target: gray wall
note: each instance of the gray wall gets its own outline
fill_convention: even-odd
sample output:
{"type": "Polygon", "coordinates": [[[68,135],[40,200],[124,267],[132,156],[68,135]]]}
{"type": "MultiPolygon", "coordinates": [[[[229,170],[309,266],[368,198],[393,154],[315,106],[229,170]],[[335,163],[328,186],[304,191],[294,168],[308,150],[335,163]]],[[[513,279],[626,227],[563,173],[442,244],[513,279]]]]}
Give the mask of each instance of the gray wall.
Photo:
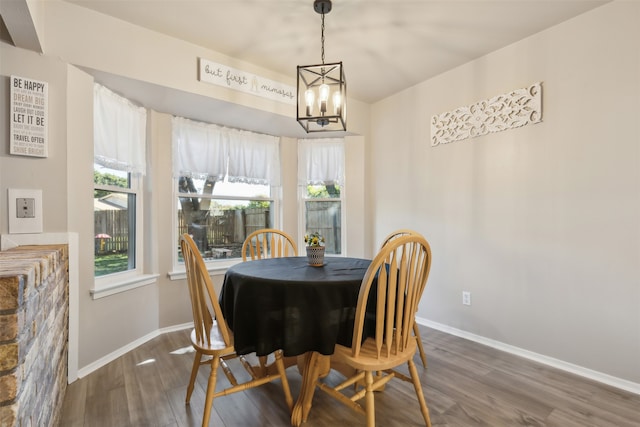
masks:
{"type": "Polygon", "coordinates": [[[392,174],[371,174],[376,241],[395,228],[408,226],[425,233],[432,246],[434,260],[432,272],[418,316],[440,327],[454,329],[639,384],[640,380],[640,2],[613,2],[397,94],[373,106],[371,168],[393,170],[392,174]],[[543,123],[434,147],[430,146],[430,117],[538,82],[543,81],[543,123]],[[462,306],[462,290],[472,292],[472,306],[462,306]]]}

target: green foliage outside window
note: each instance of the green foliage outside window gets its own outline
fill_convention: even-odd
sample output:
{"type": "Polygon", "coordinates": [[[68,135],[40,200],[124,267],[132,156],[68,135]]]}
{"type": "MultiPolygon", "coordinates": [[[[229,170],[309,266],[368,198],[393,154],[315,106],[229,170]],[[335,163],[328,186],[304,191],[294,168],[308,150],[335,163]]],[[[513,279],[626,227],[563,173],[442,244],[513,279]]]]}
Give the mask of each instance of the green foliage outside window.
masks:
{"type": "MultiPolygon", "coordinates": [[[[119,177],[113,174],[107,173],[101,173],[94,170],[94,184],[99,185],[106,185],[118,187],[123,188],[129,188],[128,178],[124,177],[119,177]]],[[[94,189],[94,198],[100,198],[107,195],[111,193],[110,191],[94,189]]]]}
{"type": "Polygon", "coordinates": [[[307,185],[307,198],[339,198],[341,189],[339,185],[307,185]]]}
{"type": "Polygon", "coordinates": [[[249,205],[245,208],[246,207],[239,207],[242,209],[255,209],[260,208],[269,209],[272,202],[268,201],[250,201],[249,205]]]}

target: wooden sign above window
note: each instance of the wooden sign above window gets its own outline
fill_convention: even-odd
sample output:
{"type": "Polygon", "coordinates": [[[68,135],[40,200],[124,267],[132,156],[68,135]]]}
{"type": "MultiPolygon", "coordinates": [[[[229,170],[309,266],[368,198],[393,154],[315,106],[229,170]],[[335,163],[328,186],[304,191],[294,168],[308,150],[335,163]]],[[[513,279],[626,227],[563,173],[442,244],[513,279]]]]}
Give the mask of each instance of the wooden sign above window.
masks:
{"type": "Polygon", "coordinates": [[[528,124],[534,124],[542,121],[542,85],[540,81],[526,88],[518,89],[506,94],[496,96],[487,100],[481,101],[466,107],[460,107],[452,111],[433,116],[431,120],[431,145],[435,146],[448,143],[524,126],[528,124]]]}
{"type": "Polygon", "coordinates": [[[296,103],[296,88],[292,86],[288,85],[217,63],[203,58],[199,58],[199,72],[198,77],[200,81],[209,83],[229,88],[234,90],[243,92],[285,103],[295,105],[296,103]]]}

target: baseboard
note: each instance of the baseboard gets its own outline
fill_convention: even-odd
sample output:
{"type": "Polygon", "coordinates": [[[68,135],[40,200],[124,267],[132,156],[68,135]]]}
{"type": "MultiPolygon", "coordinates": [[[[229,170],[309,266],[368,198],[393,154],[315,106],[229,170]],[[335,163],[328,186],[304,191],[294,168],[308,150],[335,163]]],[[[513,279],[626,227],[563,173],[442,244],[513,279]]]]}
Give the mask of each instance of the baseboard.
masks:
{"type": "MultiPolygon", "coordinates": [[[[640,395],[640,384],[629,381],[573,364],[513,346],[442,324],[422,318],[415,317],[418,324],[491,347],[509,353],[596,381],[636,394],[640,395]]],[[[78,370],[78,378],[82,378],[148,341],[162,334],[192,328],[193,322],[163,328],[154,331],[78,370]]]]}
{"type": "Polygon", "coordinates": [[[640,384],[629,381],[573,364],[557,359],[523,349],[458,329],[422,318],[416,317],[417,323],[436,330],[473,341],[484,345],[540,363],[568,372],[629,392],[640,395],[640,384]]]}
{"type": "Polygon", "coordinates": [[[77,378],[81,378],[93,372],[125,354],[130,351],[152,339],[166,333],[192,328],[193,328],[193,322],[189,322],[184,324],[158,329],[106,355],[101,358],[78,370],[77,378]]]}

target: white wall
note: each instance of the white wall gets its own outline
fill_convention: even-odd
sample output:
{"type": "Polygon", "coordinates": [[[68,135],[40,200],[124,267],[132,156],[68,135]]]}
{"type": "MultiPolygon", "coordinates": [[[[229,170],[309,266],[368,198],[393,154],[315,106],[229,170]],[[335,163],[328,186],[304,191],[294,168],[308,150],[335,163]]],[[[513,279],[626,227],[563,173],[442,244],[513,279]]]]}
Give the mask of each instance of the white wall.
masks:
{"type": "Polygon", "coordinates": [[[640,2],[613,2],[397,94],[372,106],[372,182],[376,243],[393,228],[412,227],[423,233],[433,246],[432,272],[418,316],[442,325],[634,383],[640,382],[640,2]],[[543,123],[435,147],[430,147],[430,118],[435,115],[543,81],[543,123]],[[472,292],[472,306],[461,305],[463,289],[472,292]]]}

